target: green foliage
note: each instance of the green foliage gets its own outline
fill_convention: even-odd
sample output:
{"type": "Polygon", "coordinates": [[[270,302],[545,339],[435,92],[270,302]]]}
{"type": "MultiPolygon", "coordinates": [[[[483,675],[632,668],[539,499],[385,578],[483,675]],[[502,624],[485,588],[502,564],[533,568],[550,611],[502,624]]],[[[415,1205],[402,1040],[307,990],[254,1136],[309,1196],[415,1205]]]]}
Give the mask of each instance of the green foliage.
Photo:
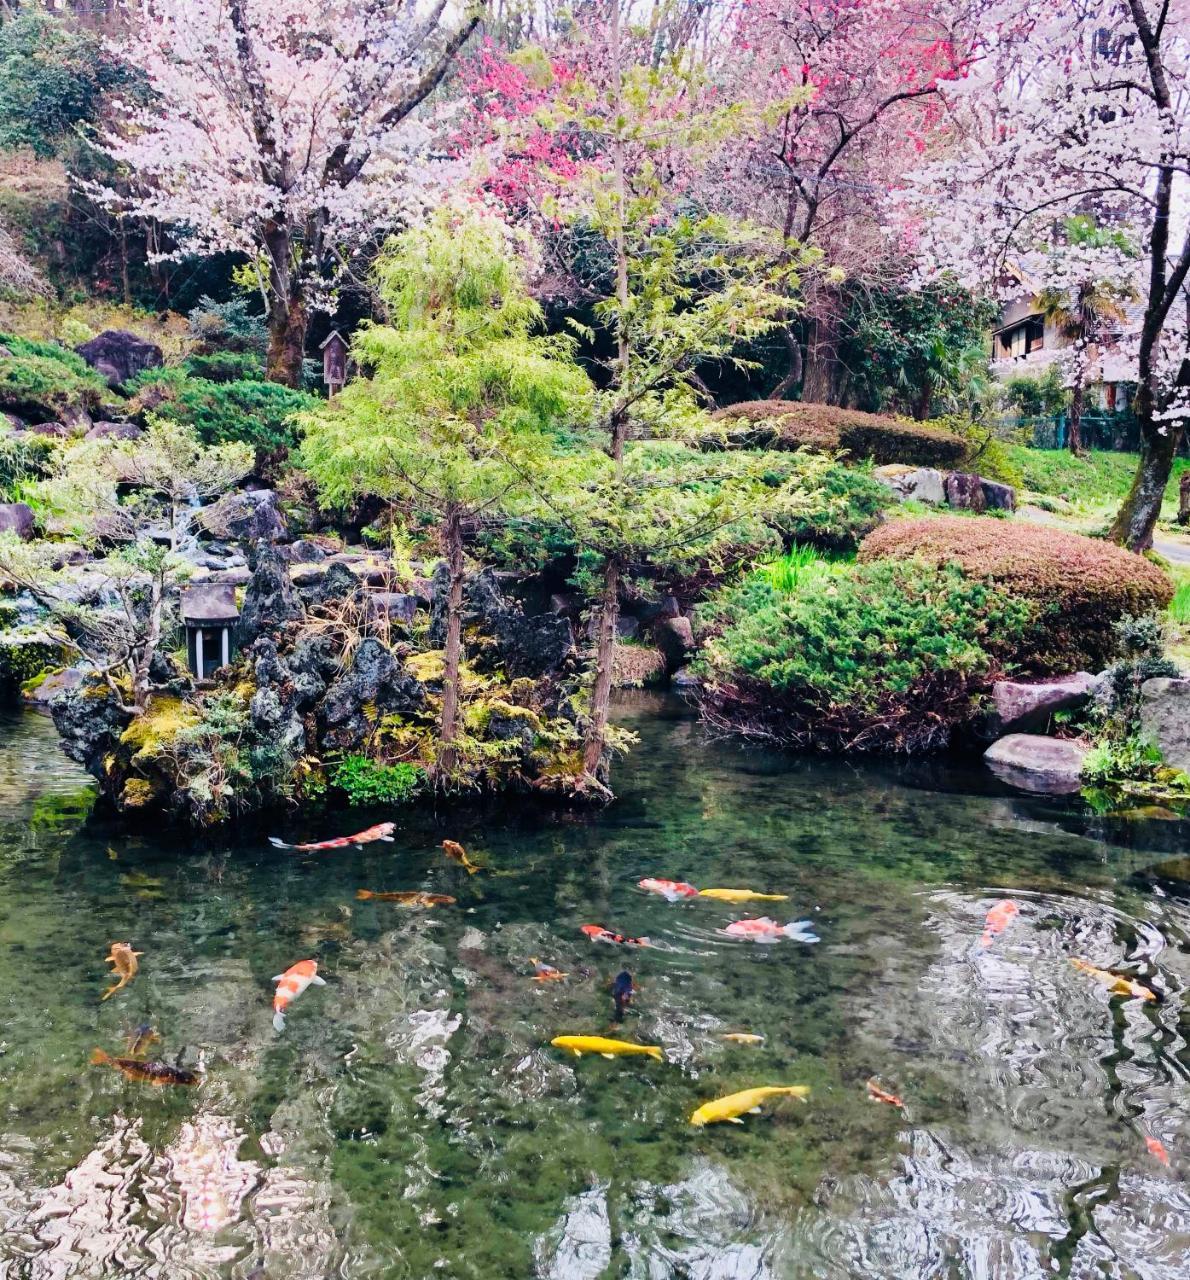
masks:
{"type": "Polygon", "coordinates": [[[205,294],[190,312],[188,318],[190,336],[197,342],[199,355],[209,355],[221,352],[255,354],[263,359],[268,344],[268,331],[264,319],[252,309],[246,297],[238,296],[224,302],[217,302],[205,294]]]}
{"type": "Polygon", "coordinates": [[[93,34],[29,8],[0,25],[0,147],[8,149],[29,148],[40,158],[53,157],[78,125],[95,120],[105,92],[130,84],[130,71],[109,52],[105,42],[93,34]]]}
{"type": "Polygon", "coordinates": [[[50,472],[57,444],[53,437],[24,433],[19,435],[0,427],[0,501],[20,501],[24,486],[29,482],[45,478],[50,472]]]}
{"type": "Polygon", "coordinates": [[[0,344],[10,354],[0,356],[0,408],[25,416],[41,415],[48,419],[80,410],[94,410],[109,394],[106,382],[75,353],[53,343],[36,341],[0,333],[0,344]]]}
{"type": "Polygon", "coordinates": [[[1181,577],[1176,583],[1173,596],[1169,606],[1168,615],[1173,622],[1184,625],[1190,624],[1190,576],[1181,577]]]}
{"type": "Polygon", "coordinates": [[[792,574],[757,574],[716,601],[709,615],[722,631],[708,641],[699,667],[711,683],[713,715],[739,729],[802,744],[850,749],[921,749],[945,744],[955,726],[970,719],[976,707],[972,696],[995,671],[1003,654],[1022,638],[1033,617],[1033,606],[952,566],[940,569],[910,560],[834,569],[809,561],[792,574]]]}
{"type": "Polygon", "coordinates": [[[257,354],[249,352],[218,351],[208,354],[194,354],[187,357],[183,366],[190,376],[217,383],[228,383],[244,381],[265,382],[265,364],[263,358],[257,354]]]}
{"type": "Polygon", "coordinates": [[[1070,390],[1063,385],[1061,370],[1057,364],[1050,364],[1041,374],[1034,376],[1021,374],[1005,379],[1001,389],[1003,398],[1007,406],[1023,417],[1053,416],[1068,408],[1071,397],[1070,390]]]}
{"type": "MultiPolygon", "coordinates": [[[[298,441],[297,416],[312,411],[318,402],[314,396],[274,383],[255,379],[221,382],[194,375],[182,366],[146,371],[133,381],[134,406],[151,412],[157,417],[193,428],[204,445],[218,445],[231,442],[248,444],[264,455],[275,454],[293,447],[298,441]]],[[[230,363],[244,357],[210,357],[230,363]]]]}
{"type": "Polygon", "coordinates": [[[897,286],[849,289],[840,358],[852,376],[852,391],[862,409],[902,412],[922,420],[938,412],[949,413],[966,411],[986,397],[988,387],[985,333],[999,310],[991,300],[977,296],[950,279],[917,290],[897,286]]]}
{"type": "Polygon", "coordinates": [[[346,757],[335,766],[330,776],[330,783],[344,792],[352,805],[395,805],[407,803],[425,786],[426,773],[422,767],[407,763],[385,764],[374,761],[363,755],[354,754],[346,757]]]}
{"type": "Polygon", "coordinates": [[[61,646],[43,632],[31,629],[18,628],[0,633],[0,691],[10,695],[49,669],[56,669],[64,664],[64,654],[61,646]]]}
{"type": "Polygon", "coordinates": [[[1133,736],[1117,740],[1103,740],[1096,743],[1085,757],[1082,770],[1082,778],[1085,784],[1094,787],[1113,787],[1127,781],[1153,781],[1163,762],[1161,751],[1133,736]]]}
{"type": "MultiPolygon", "coordinates": [[[[1135,474],[1138,460],[1136,454],[1094,450],[1084,457],[1075,456],[1069,450],[1043,449],[1010,445],[1008,451],[1014,463],[1020,467],[1026,488],[1042,495],[1060,498],[1084,510],[1115,509],[1126,494],[1135,474]]],[[[1167,515],[1175,511],[1181,473],[1190,466],[1190,459],[1179,457],[1174,460],[1164,500],[1167,515]]]]}
{"type": "Polygon", "coordinates": [[[929,425],[938,427],[967,442],[968,455],[963,464],[965,468],[983,477],[1019,488],[1024,485],[1024,473],[1011,446],[1018,442],[1019,433],[988,422],[977,420],[965,414],[954,414],[931,420],[929,425]]]}

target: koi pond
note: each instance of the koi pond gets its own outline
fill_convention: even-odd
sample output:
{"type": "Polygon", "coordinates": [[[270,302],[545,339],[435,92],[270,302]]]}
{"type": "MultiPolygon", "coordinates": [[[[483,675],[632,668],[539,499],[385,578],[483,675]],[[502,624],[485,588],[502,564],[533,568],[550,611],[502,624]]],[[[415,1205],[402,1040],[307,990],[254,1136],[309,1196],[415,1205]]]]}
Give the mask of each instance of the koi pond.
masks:
{"type": "Polygon", "coordinates": [[[980,771],[800,760],[708,742],[677,703],[643,696],[619,707],[643,741],[618,775],[619,803],[597,815],[481,814],[400,823],[395,842],[306,854],[272,848],[265,837],[318,841],[397,816],[383,811],[311,816],[201,841],[135,834],[89,817],[90,791],[42,718],[11,714],[0,728],[0,1278],[18,1280],[78,1277],[398,1278],[707,1280],[1079,1277],[1184,1280],[1190,1271],[1190,822],[1090,817],[1078,802],[1011,794],[980,771]],[[89,1060],[96,1047],[116,1057],[146,1023],[160,1036],[148,1056],[203,1073],[198,1087],[152,1087],[89,1060]],[[809,1085],[809,1100],[776,1099],[738,1124],[689,1125],[700,1104],[755,1085],[809,1085]],[[669,901],[636,887],[645,876],[785,893],[788,902],[669,901]],[[549,1045],[557,1035],[613,1035],[662,1048],[665,1058],[573,1056],[549,1045]],[[326,981],[293,1000],[283,1034],[272,1028],[272,976],[309,957],[326,981]],[[766,946],[722,932],[735,919],[810,920],[817,944],[784,937],[766,946]],[[141,951],[138,974],[105,1002],[112,941],[141,951]],[[639,987],[622,1027],[613,1029],[610,983],[625,966],[639,987]],[[1072,959],[1134,978],[1160,999],[1125,998],[1072,959]],[[420,889],[457,900],[423,909],[356,894],[420,889]],[[596,943],[579,931],[587,923],[653,942],[646,950],[596,943]],[[437,845],[457,839],[483,868],[472,876],[437,845]],[[1010,899],[995,932],[980,942],[989,910],[1010,899]],[[534,982],[534,957],[570,976],[534,982]],[[869,1079],[902,1106],[869,1097],[869,1079]]]}

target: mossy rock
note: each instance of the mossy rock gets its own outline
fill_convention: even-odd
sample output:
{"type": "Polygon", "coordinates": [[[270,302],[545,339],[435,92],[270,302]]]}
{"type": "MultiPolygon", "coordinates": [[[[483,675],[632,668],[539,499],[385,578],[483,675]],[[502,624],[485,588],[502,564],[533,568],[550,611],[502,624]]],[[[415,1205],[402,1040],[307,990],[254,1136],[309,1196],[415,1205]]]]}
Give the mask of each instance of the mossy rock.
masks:
{"type": "Polygon", "coordinates": [[[28,683],[66,664],[66,656],[62,647],[42,631],[14,629],[0,634],[0,688],[11,695],[28,683]]]}
{"type": "Polygon", "coordinates": [[[176,739],[179,733],[198,724],[200,718],[195,708],[178,698],[158,697],[153,700],[146,712],[136,717],[125,729],[120,739],[122,746],[134,748],[130,764],[147,763],[156,758],[164,747],[176,739]]]}
{"type": "Polygon", "coordinates": [[[160,792],[160,786],[141,777],[132,777],[126,780],[120,792],[117,804],[122,811],[143,809],[153,807],[160,792]]]}

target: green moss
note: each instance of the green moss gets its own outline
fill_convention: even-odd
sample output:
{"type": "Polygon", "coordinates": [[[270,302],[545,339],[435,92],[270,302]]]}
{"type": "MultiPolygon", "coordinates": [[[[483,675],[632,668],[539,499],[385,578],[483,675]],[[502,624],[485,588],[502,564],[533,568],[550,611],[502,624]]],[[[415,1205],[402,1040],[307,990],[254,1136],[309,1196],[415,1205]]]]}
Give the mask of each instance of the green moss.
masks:
{"type": "Polygon", "coordinates": [[[121,744],[134,749],[131,759],[132,764],[147,762],[157,756],[165,745],[171,742],[181,733],[198,725],[201,719],[194,708],[177,698],[159,697],[154,699],[147,711],[133,720],[121,736],[121,744]]]}
{"type": "Polygon", "coordinates": [[[119,807],[126,810],[144,808],[152,804],[157,794],[158,789],[153,783],[138,777],[127,779],[122,788],[119,799],[119,807]]]}

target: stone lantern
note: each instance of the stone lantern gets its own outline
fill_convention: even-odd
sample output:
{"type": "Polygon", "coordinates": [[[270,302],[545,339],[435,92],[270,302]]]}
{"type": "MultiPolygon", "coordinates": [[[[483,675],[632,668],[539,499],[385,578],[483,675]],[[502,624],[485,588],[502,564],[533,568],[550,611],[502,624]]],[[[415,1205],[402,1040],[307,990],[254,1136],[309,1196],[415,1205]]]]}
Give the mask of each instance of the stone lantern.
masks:
{"type": "Polygon", "coordinates": [[[209,680],[217,668],[229,664],[234,650],[234,630],[241,614],[236,604],[234,584],[195,584],[182,590],[181,613],[186,632],[188,666],[198,680],[209,680]]]}

